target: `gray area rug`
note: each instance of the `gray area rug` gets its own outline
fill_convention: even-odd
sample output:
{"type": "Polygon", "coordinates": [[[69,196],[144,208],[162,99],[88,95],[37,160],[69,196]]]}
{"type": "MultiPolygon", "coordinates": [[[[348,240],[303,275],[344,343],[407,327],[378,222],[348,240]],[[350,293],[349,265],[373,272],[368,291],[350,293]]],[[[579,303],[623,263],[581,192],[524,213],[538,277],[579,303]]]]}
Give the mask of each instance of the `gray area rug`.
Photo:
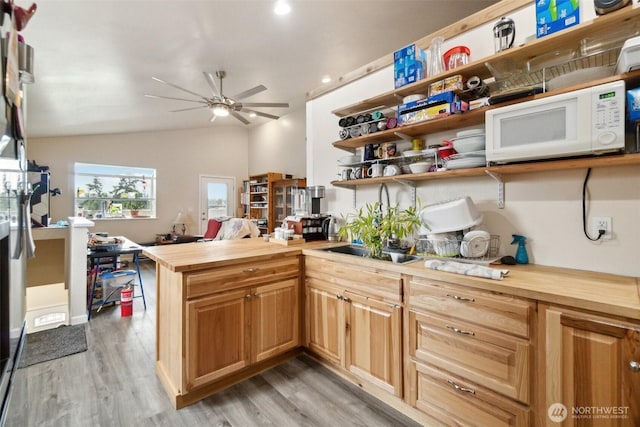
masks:
{"type": "Polygon", "coordinates": [[[47,361],[86,351],[87,347],[85,328],[84,324],[78,325],[64,326],[27,335],[25,346],[18,368],[22,368],[47,361]]]}

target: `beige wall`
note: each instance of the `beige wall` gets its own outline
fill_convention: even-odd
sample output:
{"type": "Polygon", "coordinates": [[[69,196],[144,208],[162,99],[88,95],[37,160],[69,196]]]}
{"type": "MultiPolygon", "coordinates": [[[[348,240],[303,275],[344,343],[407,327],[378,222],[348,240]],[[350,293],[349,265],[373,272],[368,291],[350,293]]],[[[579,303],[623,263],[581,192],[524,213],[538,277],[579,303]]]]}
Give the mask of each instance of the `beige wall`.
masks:
{"type": "Polygon", "coordinates": [[[305,155],[306,151],[305,136],[305,109],[303,108],[283,116],[277,120],[270,121],[262,126],[252,128],[249,133],[249,174],[251,175],[269,172],[279,172],[292,175],[297,178],[306,177],[305,155]]]}
{"type": "Polygon", "coordinates": [[[74,214],[74,193],[73,172],[74,162],[137,166],[157,169],[157,219],[117,220],[96,220],[94,231],[106,231],[113,235],[124,235],[135,241],[147,241],[155,239],[155,233],[168,233],[171,228],[171,222],[179,211],[189,214],[193,223],[186,232],[198,233],[199,176],[203,174],[235,178],[238,185],[248,176],[249,133],[244,128],[235,126],[225,126],[190,130],[46,138],[29,139],[28,144],[28,158],[42,165],[49,165],[51,172],[51,186],[61,188],[62,195],[51,198],[51,215],[54,222],[74,214]]]}

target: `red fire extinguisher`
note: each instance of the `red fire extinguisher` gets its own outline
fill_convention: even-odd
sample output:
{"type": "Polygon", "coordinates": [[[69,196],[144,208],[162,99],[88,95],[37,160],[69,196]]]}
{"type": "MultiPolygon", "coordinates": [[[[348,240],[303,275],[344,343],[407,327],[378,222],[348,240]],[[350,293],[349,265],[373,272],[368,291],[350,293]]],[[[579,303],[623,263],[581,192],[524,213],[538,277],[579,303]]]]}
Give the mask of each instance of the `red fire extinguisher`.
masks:
{"type": "Polygon", "coordinates": [[[128,284],[121,290],[120,299],[121,313],[121,317],[127,317],[132,316],[133,308],[133,288],[128,284]]]}

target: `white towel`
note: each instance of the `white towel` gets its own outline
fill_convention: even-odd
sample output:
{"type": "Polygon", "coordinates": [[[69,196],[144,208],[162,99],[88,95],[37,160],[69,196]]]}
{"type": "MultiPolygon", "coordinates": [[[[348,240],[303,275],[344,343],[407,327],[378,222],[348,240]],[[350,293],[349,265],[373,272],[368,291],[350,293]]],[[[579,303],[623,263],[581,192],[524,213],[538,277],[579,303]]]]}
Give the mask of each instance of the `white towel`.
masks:
{"type": "Polygon", "coordinates": [[[437,270],[466,275],[492,279],[497,280],[501,280],[509,274],[509,270],[503,269],[496,269],[474,264],[437,260],[427,260],[425,263],[425,267],[437,270]]]}

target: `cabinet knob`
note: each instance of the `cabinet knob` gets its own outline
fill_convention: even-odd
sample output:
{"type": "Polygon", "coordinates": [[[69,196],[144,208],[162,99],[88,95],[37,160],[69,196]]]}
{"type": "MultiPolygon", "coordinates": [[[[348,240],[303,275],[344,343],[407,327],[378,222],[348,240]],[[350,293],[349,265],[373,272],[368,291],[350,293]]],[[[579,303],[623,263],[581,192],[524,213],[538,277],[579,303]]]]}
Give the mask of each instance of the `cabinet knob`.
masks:
{"type": "Polygon", "coordinates": [[[634,361],[630,361],[630,368],[632,372],[640,372],[640,362],[634,361]]]}
{"type": "Polygon", "coordinates": [[[475,390],[461,386],[457,384],[453,381],[451,380],[447,380],[447,383],[453,387],[455,389],[462,392],[473,394],[475,394],[475,390]]]}
{"type": "Polygon", "coordinates": [[[453,294],[446,294],[447,297],[452,298],[459,301],[468,302],[474,302],[475,300],[474,298],[470,297],[466,297],[460,296],[453,294]]]}
{"type": "Polygon", "coordinates": [[[253,296],[255,297],[259,297],[261,295],[257,292],[255,292],[253,296]]]}
{"type": "Polygon", "coordinates": [[[347,297],[343,297],[343,300],[348,303],[351,302],[351,299],[347,297]]]}
{"type": "Polygon", "coordinates": [[[338,294],[337,293],[336,298],[339,300],[343,299],[342,295],[338,294]]]}
{"type": "Polygon", "coordinates": [[[446,328],[455,332],[459,334],[473,336],[476,334],[472,331],[466,331],[450,325],[446,325],[446,328]]]}
{"type": "Polygon", "coordinates": [[[258,268],[247,268],[242,270],[244,271],[242,272],[249,273],[253,273],[258,271],[260,269],[258,268]]]}
{"type": "Polygon", "coordinates": [[[251,297],[251,295],[250,294],[246,294],[245,297],[245,299],[250,299],[251,297]]]}

